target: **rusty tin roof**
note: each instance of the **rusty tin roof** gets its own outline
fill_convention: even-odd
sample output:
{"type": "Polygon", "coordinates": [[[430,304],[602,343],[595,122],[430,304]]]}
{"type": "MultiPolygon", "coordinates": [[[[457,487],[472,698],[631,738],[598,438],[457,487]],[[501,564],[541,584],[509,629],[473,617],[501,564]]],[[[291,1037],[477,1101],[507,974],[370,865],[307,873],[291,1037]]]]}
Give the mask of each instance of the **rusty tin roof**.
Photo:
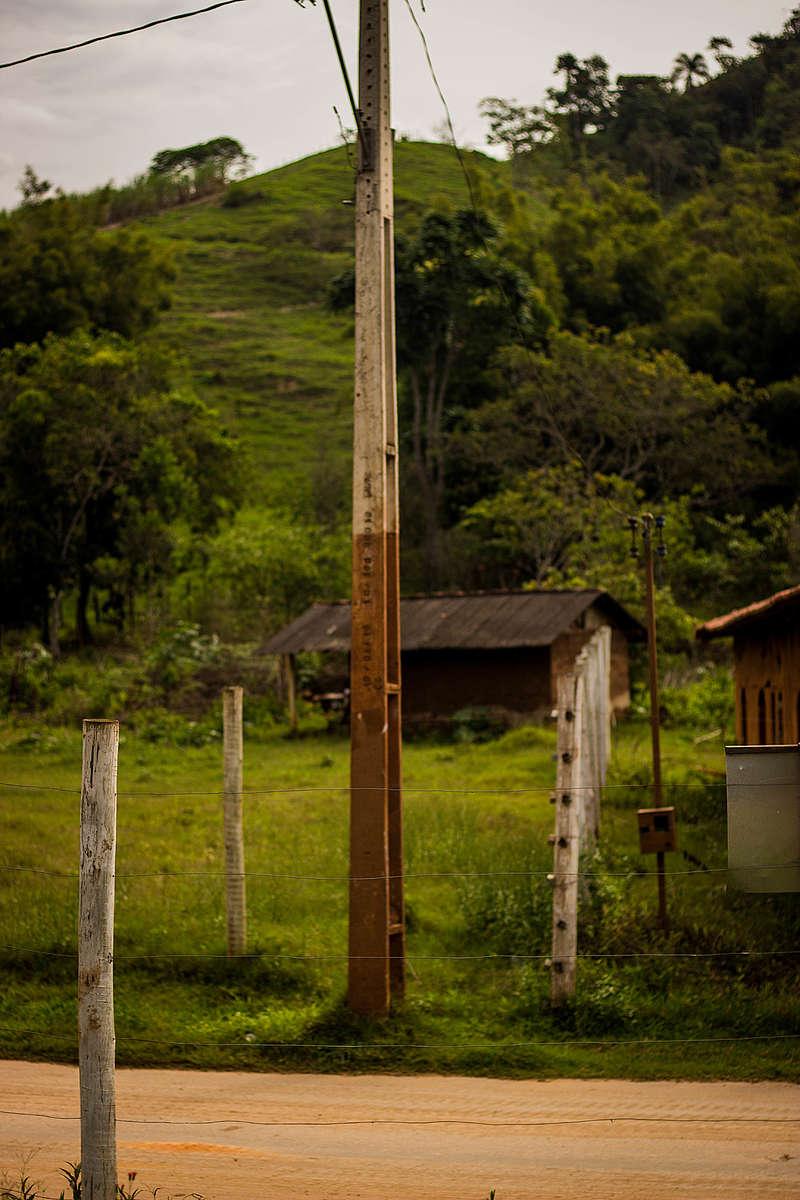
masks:
{"type": "MultiPolygon", "coordinates": [[[[643,640],[645,628],[606,592],[596,588],[565,591],[548,590],[437,594],[402,598],[400,603],[402,647],[404,651],[456,649],[508,649],[548,646],[593,604],[631,640],[643,640]]],[[[303,651],[348,651],[350,644],[350,606],[347,601],[333,604],[315,604],[262,646],[262,653],[295,653],[303,651]]]]}
{"type": "Polygon", "coordinates": [[[716,637],[729,636],[742,627],[766,617],[776,616],[796,606],[800,601],[800,585],[780,591],[765,599],[710,620],[696,629],[695,636],[702,640],[708,640],[716,637]]]}

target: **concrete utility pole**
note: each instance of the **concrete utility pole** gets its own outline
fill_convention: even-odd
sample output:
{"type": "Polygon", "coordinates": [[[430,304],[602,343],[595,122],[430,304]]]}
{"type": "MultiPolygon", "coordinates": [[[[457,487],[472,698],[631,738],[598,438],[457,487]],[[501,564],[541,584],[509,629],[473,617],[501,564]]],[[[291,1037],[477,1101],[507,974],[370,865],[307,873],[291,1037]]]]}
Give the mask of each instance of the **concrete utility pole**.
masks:
{"type": "Polygon", "coordinates": [[[351,755],[350,906],[348,1006],[355,1014],[378,1015],[388,1012],[391,996],[402,996],[405,982],[405,956],[401,784],[400,670],[397,439],[395,353],[392,135],[389,112],[389,51],[388,0],[361,0],[359,60],[359,163],[356,192],[355,256],[356,260],[351,675],[351,755]]]}
{"type": "MultiPolygon", "coordinates": [[[[649,678],[654,799],[654,807],[659,808],[663,806],[660,747],[660,723],[654,577],[653,548],[653,530],[659,520],[663,526],[663,518],[654,519],[650,513],[642,515],[641,522],[644,553],[648,642],[649,678]]],[[[664,851],[658,851],[657,856],[659,923],[663,930],[668,930],[668,920],[666,900],[665,863],[664,851]]]]}

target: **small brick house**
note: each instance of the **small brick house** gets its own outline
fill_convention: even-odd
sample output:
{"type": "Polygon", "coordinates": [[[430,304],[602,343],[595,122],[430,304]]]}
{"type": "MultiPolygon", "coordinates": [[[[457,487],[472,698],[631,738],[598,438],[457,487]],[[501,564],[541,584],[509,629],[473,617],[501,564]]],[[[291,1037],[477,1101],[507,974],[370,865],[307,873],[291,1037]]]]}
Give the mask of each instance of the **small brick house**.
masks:
{"type": "Polygon", "coordinates": [[[696,630],[696,637],[702,641],[731,636],[733,640],[737,737],[742,745],[765,745],[796,744],[800,739],[800,585],[777,593],[763,600],[708,621],[696,630]]]}
{"type": "MultiPolygon", "coordinates": [[[[611,706],[618,713],[630,705],[628,643],[646,639],[643,627],[608,593],[595,589],[436,594],[403,598],[400,603],[401,621],[403,712],[404,723],[434,723],[470,706],[490,709],[512,722],[541,718],[553,708],[557,676],[569,666],[596,629],[607,624],[612,630],[611,671],[611,706]]],[[[349,653],[350,642],[350,605],[346,603],[316,604],[263,645],[262,652],[290,657],[305,651],[349,653]]]]}

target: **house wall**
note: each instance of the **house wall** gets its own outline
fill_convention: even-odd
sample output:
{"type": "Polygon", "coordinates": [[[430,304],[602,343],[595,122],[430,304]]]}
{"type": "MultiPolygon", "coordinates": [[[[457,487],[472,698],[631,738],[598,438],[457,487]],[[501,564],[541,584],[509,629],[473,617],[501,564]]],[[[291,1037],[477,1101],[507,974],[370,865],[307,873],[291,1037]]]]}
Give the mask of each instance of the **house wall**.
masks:
{"type": "MultiPolygon", "coordinates": [[[[520,716],[539,719],[548,714],[555,705],[557,676],[572,667],[575,658],[599,624],[589,621],[587,627],[561,634],[550,648],[471,650],[453,651],[436,650],[404,651],[402,657],[402,715],[412,719],[446,717],[468,706],[499,708],[520,716]]],[[[611,705],[615,712],[625,711],[630,704],[628,652],[627,639],[621,631],[612,629],[611,668],[611,705]]]]}
{"type": "Polygon", "coordinates": [[[734,671],[737,727],[737,738],[745,745],[793,744],[800,741],[800,635],[793,621],[785,617],[779,621],[763,622],[734,634],[734,671]]]}
{"type": "MultiPolygon", "coordinates": [[[[627,639],[622,631],[612,628],[610,674],[610,695],[612,711],[619,713],[626,711],[630,705],[630,686],[628,648],[627,639]]],[[[569,670],[576,656],[591,637],[600,623],[587,622],[587,628],[567,631],[556,639],[551,648],[551,703],[555,705],[558,676],[569,670]]]]}
{"type": "Polygon", "coordinates": [[[468,706],[501,708],[516,714],[538,717],[545,715],[551,707],[550,684],[550,655],[547,647],[509,650],[436,650],[404,651],[402,657],[402,709],[404,718],[446,717],[468,706]]]}

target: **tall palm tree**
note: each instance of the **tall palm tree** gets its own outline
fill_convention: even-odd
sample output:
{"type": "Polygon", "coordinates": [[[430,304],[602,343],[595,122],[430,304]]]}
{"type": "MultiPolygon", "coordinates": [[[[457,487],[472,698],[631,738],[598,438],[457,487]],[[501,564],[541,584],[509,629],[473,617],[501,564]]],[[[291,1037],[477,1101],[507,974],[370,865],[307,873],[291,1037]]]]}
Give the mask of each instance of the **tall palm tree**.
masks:
{"type": "Polygon", "coordinates": [[[684,78],[684,90],[687,91],[694,86],[695,80],[708,79],[709,75],[708,67],[704,56],[700,53],[692,55],[681,53],[675,58],[675,65],[671,77],[671,81],[674,85],[679,79],[684,78]]]}
{"type": "Polygon", "coordinates": [[[733,48],[731,40],[724,36],[713,36],[709,41],[707,49],[714,55],[715,60],[721,71],[725,71],[736,62],[735,58],[730,52],[733,48]]]}

